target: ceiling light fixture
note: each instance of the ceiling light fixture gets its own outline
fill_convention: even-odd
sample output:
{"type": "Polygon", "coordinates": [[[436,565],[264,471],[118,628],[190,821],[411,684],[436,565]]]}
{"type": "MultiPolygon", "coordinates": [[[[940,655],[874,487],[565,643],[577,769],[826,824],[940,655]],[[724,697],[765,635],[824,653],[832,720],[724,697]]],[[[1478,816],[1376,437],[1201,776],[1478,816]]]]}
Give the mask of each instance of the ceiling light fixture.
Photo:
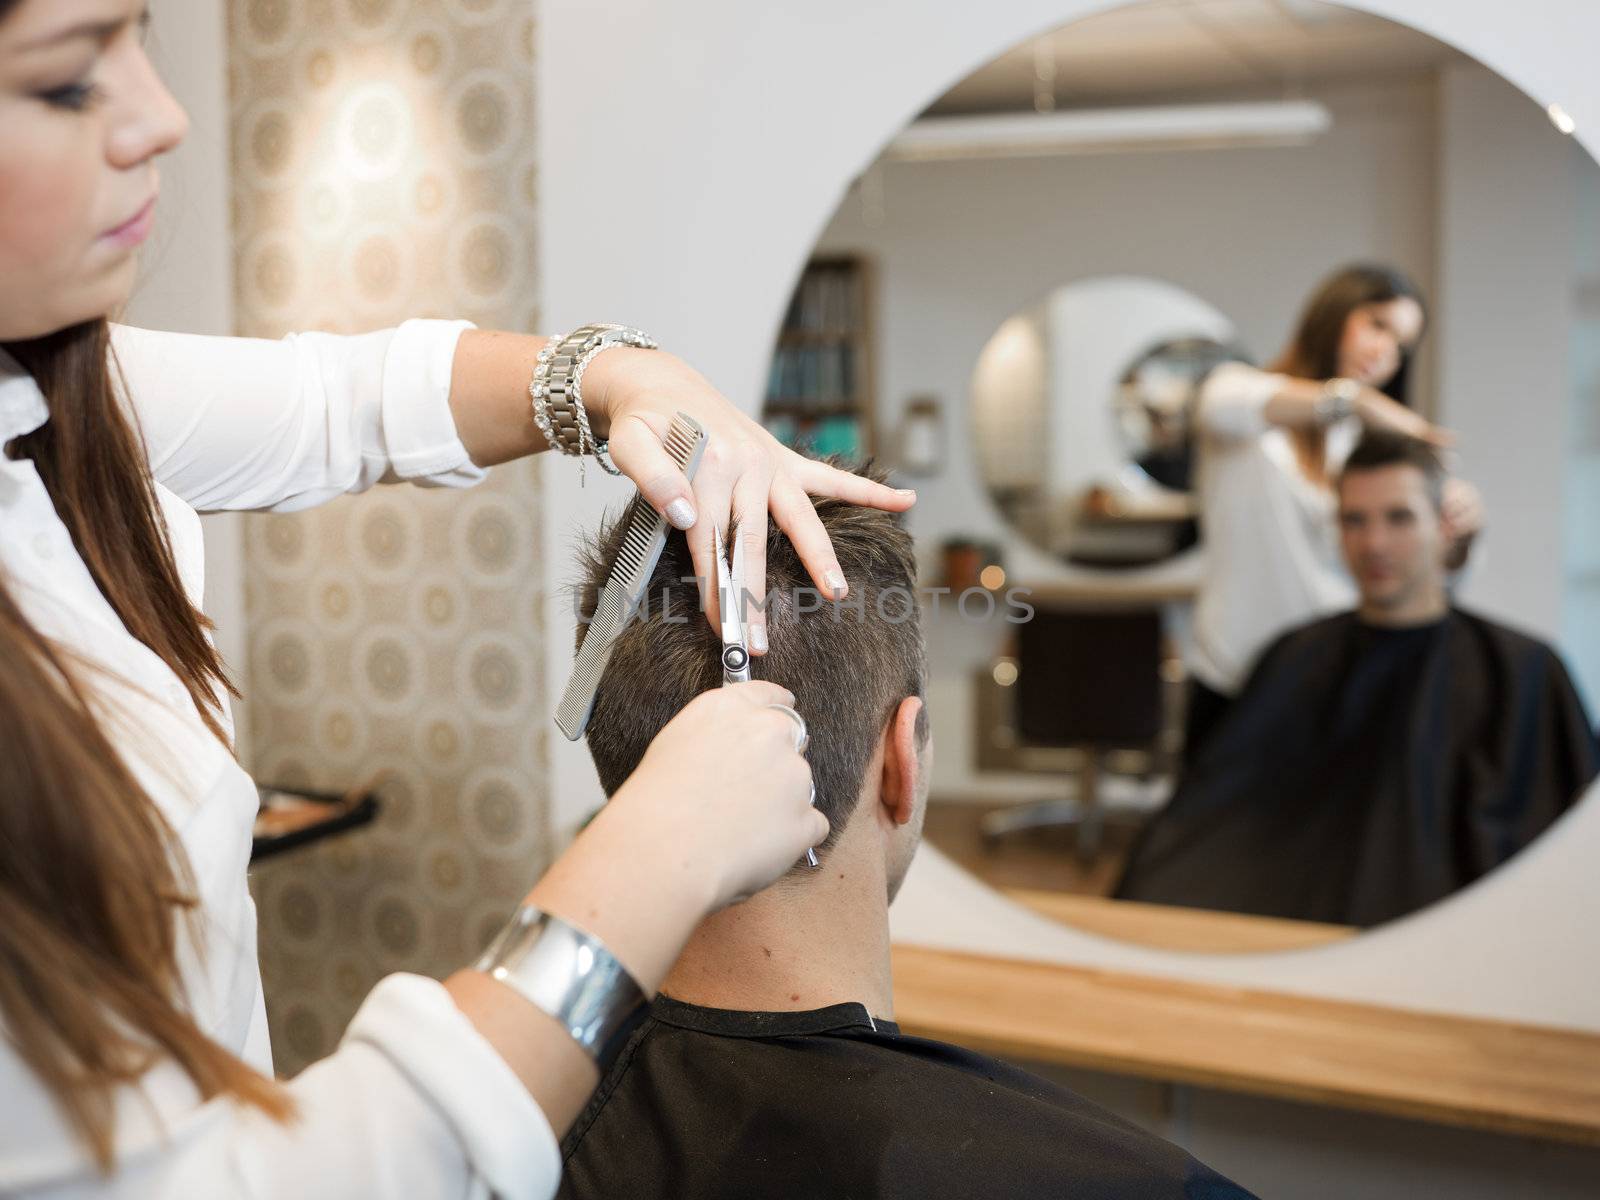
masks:
{"type": "Polygon", "coordinates": [[[884,159],[894,161],[930,161],[977,158],[1027,157],[1104,152],[1303,145],[1332,127],[1332,116],[1325,106],[1314,101],[1288,100],[1264,102],[1116,108],[1042,113],[1009,113],[919,119],[904,130],[884,151],[884,159]]]}

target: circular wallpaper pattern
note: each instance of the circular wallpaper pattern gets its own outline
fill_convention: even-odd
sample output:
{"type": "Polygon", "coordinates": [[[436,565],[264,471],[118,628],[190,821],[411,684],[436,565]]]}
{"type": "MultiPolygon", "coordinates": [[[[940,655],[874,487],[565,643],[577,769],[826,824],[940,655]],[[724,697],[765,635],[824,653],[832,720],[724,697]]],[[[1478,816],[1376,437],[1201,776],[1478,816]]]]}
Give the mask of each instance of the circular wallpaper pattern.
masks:
{"type": "Polygon", "coordinates": [[[453,288],[473,305],[509,303],[528,265],[526,239],[517,222],[499,214],[479,211],[471,214],[451,233],[447,261],[453,288]]]}
{"type": "Polygon", "coordinates": [[[299,249],[295,241],[286,234],[269,230],[246,242],[239,256],[237,285],[245,302],[264,315],[282,318],[293,312],[301,297],[302,275],[299,249]]]}
{"type": "MultiPolygon", "coordinates": [[[[299,513],[252,516],[247,523],[252,773],[273,783],[340,791],[379,775],[380,814],[371,826],[262,863],[252,876],[260,920],[260,952],[278,1068],[291,1073],[331,1050],[362,998],[381,975],[401,968],[445,976],[485,942],[546,863],[549,846],[537,599],[544,594],[534,468],[501,468],[486,486],[463,492],[392,487],[299,513]]],[[[493,328],[536,330],[533,222],[539,175],[533,133],[532,0],[229,0],[238,332],[267,338],[314,327],[347,334],[391,326],[413,316],[469,317],[493,328]]]]}
{"type": "Polygon", "coordinates": [[[502,74],[491,70],[476,70],[463,77],[452,90],[447,104],[457,144],[469,163],[498,162],[520,145],[521,95],[502,74]]]}
{"type": "Polygon", "coordinates": [[[415,268],[410,242],[401,226],[388,223],[366,225],[349,232],[341,264],[341,278],[346,281],[342,294],[354,306],[364,312],[382,313],[396,306],[408,306],[415,291],[415,268]]]}

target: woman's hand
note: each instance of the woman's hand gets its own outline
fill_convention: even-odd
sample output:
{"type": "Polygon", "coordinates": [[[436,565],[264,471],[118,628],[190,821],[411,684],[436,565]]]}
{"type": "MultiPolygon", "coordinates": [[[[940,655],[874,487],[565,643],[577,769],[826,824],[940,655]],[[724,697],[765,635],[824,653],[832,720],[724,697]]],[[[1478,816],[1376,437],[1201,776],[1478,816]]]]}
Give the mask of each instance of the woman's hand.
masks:
{"type": "Polygon", "coordinates": [[[1446,544],[1444,560],[1447,570],[1457,571],[1465,566],[1475,539],[1482,530],[1485,522],[1485,509],[1481,495],[1476,486],[1462,479],[1452,477],[1445,480],[1441,500],[1441,525],[1446,544]]]}
{"type": "MultiPolygon", "coordinates": [[[[531,891],[526,902],[597,937],[649,995],[657,991],[695,929],[710,912],[765,888],[828,834],[828,821],[810,805],[810,768],[794,746],[794,724],[774,704],[793,705],[793,694],[776,684],[758,681],[714,689],[698,696],[658,733],[637,769],[531,891]]],[[[560,1136],[585,1105],[597,1081],[594,1065],[563,1028],[504,986],[475,971],[460,971],[446,983],[456,1002],[523,1080],[560,1136]]]]}
{"type": "Polygon", "coordinates": [[[1446,448],[1454,443],[1454,434],[1433,424],[1417,413],[1374,388],[1364,387],[1356,401],[1355,412],[1366,428],[1391,431],[1440,448],[1446,448]]]}
{"type": "Polygon", "coordinates": [[[688,703],[656,736],[638,767],[534,888],[528,901],[598,936],[648,991],[657,988],[695,927],[710,912],[756,893],[794,866],[805,852],[828,836],[828,820],[812,806],[810,765],[795,748],[793,720],[771,705],[793,705],[793,693],[771,682],[755,681],[709,690],[688,703]]]}
{"type": "Polygon", "coordinates": [[[765,610],[767,512],[789,538],[823,595],[842,599],[848,587],[810,497],[822,495],[888,511],[904,511],[916,501],[913,491],[893,489],[808,459],[781,445],[684,362],[659,350],[611,349],[594,357],[584,376],[585,402],[597,435],[608,439],[611,457],[652,505],[680,529],[685,529],[709,615],[716,612],[713,525],[728,531],[735,522],[745,543],[746,587],[752,601],[745,612],[753,654],[766,652],[765,610]],[[708,444],[692,487],[664,450],[662,443],[673,415],[681,409],[699,422],[708,434],[708,444]]]}
{"type": "Polygon", "coordinates": [[[806,850],[826,839],[830,823],[811,803],[812,785],[810,766],[795,746],[795,723],[775,705],[794,706],[793,693],[774,683],[755,681],[705,691],[679,712],[657,735],[634,773],[612,799],[607,810],[627,811],[657,830],[650,843],[659,851],[692,859],[694,872],[712,884],[709,905],[714,910],[757,893],[794,866],[806,850]]]}
{"type": "Polygon", "coordinates": [[[1485,509],[1480,491],[1468,481],[1455,477],[1445,479],[1441,502],[1441,517],[1447,538],[1455,542],[1476,536],[1483,528],[1485,517],[1485,509]]]}

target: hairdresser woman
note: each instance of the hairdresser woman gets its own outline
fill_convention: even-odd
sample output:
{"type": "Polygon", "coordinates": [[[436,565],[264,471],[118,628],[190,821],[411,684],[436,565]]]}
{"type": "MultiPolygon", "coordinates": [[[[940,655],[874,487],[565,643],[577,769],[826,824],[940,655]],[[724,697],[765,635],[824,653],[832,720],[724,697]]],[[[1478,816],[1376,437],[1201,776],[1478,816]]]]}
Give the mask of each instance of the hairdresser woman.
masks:
{"type": "MultiPolygon", "coordinates": [[[[597,1065],[706,913],[765,886],[826,835],[781,687],[757,682],[702,695],[662,731],[635,775],[538,885],[483,969],[462,969],[443,983],[405,975],[383,980],[363,1004],[338,1051],[285,1086],[273,1081],[245,876],[256,793],[231,754],[227,686],[198,609],[202,557],[194,508],[295,508],[391,479],[454,486],[476,481],[486,466],[547,448],[529,412],[529,379],[543,341],[428,321],[352,339],[313,335],[276,343],[114,331],[110,369],[106,317],[126,300],[157,185],[155,159],[182,137],[186,118],[156,78],[140,44],[142,0],[0,0],[0,636],[0,1195],[62,1197],[547,1197],[559,1179],[557,1141],[597,1082],[597,1065]]],[[[750,575],[759,594],[766,512],[790,533],[821,588],[842,593],[843,581],[806,493],[903,510],[912,498],[787,454],[688,367],[662,352],[617,346],[593,355],[580,391],[593,432],[657,508],[689,533],[703,571],[711,522],[751,516],[750,575]],[[658,440],[678,408],[708,427],[711,447],[691,490],[658,440]]]]}
{"type": "MultiPolygon", "coordinates": [[[[1379,265],[1352,265],[1325,279],[1307,301],[1289,345],[1266,371],[1233,362],[1216,368],[1203,383],[1198,401],[1200,512],[1206,544],[1206,568],[1198,597],[1188,666],[1191,680],[1185,754],[1190,761],[1236,695],[1258,653],[1278,635],[1300,623],[1356,604],[1356,592],[1340,556],[1332,480],[1363,427],[1393,430],[1437,445],[1447,444],[1450,436],[1407,407],[1411,355],[1425,329],[1426,313],[1420,291],[1399,271],[1379,265]]],[[[1460,565],[1483,519],[1477,491],[1461,480],[1448,482],[1444,507],[1454,567],[1460,565]]]]}

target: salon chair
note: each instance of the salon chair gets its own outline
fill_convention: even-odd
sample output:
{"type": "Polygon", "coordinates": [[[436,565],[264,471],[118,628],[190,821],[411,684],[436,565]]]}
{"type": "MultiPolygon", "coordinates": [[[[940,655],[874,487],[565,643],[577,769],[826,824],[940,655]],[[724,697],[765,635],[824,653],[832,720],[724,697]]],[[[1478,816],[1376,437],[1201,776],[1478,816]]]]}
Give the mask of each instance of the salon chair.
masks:
{"type": "Polygon", "coordinates": [[[1152,776],[1169,767],[1169,691],[1163,669],[1163,627],[1159,609],[1038,609],[1032,620],[1018,626],[1013,671],[997,714],[1016,765],[1025,770],[1059,772],[1074,780],[1074,795],[1010,807],[987,815],[980,828],[986,845],[1017,832],[1058,827],[1073,828],[1077,856],[1086,866],[1098,855],[1106,822],[1124,815],[1108,812],[1101,798],[1101,780],[1112,763],[1133,764],[1140,775],[1152,776]]]}

